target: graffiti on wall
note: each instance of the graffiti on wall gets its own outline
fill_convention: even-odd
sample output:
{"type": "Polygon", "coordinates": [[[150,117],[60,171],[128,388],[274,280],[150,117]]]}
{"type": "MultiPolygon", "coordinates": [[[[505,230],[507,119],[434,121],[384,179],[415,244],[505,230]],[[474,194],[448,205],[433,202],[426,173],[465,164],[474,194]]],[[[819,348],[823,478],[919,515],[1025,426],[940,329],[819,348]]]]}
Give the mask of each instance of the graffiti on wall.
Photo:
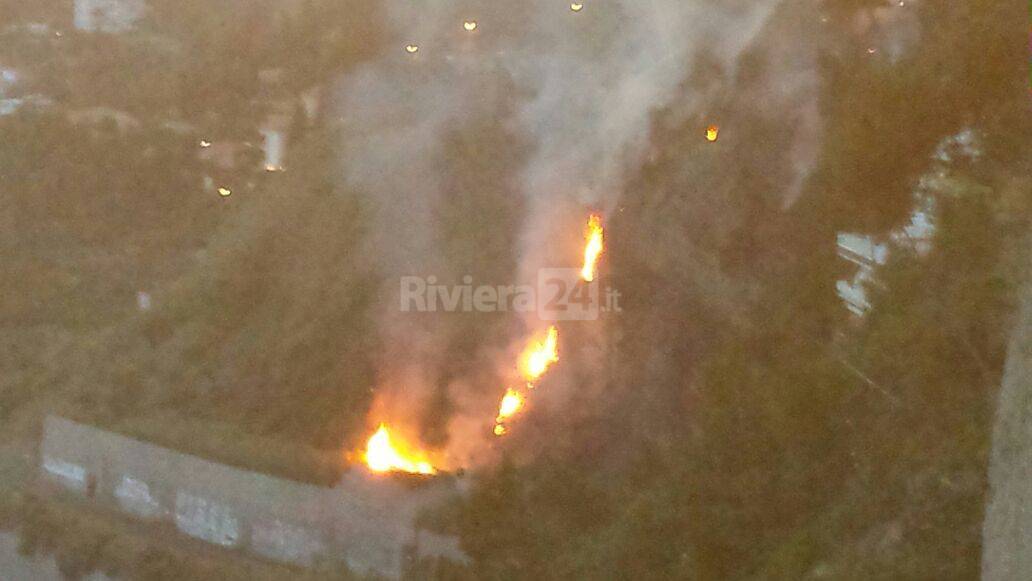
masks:
{"type": "Polygon", "coordinates": [[[191,536],[216,544],[227,547],[233,547],[239,545],[241,538],[240,522],[233,514],[232,510],[228,507],[201,497],[179,491],[176,496],[175,521],[179,530],[191,536]]]}

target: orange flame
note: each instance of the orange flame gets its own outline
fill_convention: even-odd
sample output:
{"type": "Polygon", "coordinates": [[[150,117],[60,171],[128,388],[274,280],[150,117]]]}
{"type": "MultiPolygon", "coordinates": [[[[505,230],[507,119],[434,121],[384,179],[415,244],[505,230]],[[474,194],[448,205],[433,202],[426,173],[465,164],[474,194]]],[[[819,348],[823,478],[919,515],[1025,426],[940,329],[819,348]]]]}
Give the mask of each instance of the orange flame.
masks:
{"type": "Polygon", "coordinates": [[[512,389],[508,389],[500,402],[498,414],[496,417],[496,424],[494,430],[495,436],[502,436],[508,431],[504,423],[505,421],[513,416],[521,410],[524,404],[524,398],[520,393],[512,389]]]}
{"type": "MultiPolygon", "coordinates": [[[[558,362],[558,330],[557,326],[551,326],[542,340],[535,340],[530,343],[522,355],[520,361],[521,371],[526,380],[527,390],[535,388],[533,382],[545,374],[551,365],[558,362]]],[[[495,420],[494,435],[499,436],[506,434],[508,429],[504,423],[524,407],[525,401],[525,396],[517,390],[509,388],[501,399],[498,413],[495,420]]]]}
{"type": "Polygon", "coordinates": [[[597,263],[604,249],[604,232],[600,215],[592,214],[589,218],[587,225],[585,237],[586,243],[584,254],[584,263],[581,272],[582,279],[587,282],[591,282],[595,279],[597,272],[597,263]]]}
{"type": "Polygon", "coordinates": [[[498,415],[496,421],[500,423],[504,420],[516,414],[522,407],[524,402],[522,397],[519,393],[512,389],[508,389],[502,399],[500,405],[498,415]]]}
{"type": "Polygon", "coordinates": [[[547,335],[543,341],[532,341],[523,354],[521,368],[525,378],[529,381],[533,381],[541,377],[553,363],[558,362],[558,329],[555,325],[548,329],[547,335]]]}
{"type": "Polygon", "coordinates": [[[710,125],[706,131],[706,139],[711,142],[715,142],[718,138],[719,134],[719,127],[716,125],[710,125]]]}
{"type": "Polygon", "coordinates": [[[392,438],[386,424],[380,424],[378,429],[368,441],[364,458],[367,465],[372,472],[383,473],[393,471],[399,471],[422,474],[434,474],[436,471],[424,454],[406,449],[392,438]]]}

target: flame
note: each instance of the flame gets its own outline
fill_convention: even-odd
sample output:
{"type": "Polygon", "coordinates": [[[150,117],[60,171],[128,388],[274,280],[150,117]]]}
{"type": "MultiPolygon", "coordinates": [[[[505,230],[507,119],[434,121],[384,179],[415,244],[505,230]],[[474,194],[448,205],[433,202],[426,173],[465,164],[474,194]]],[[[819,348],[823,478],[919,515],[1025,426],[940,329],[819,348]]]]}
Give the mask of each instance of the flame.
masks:
{"type": "Polygon", "coordinates": [[[422,474],[433,474],[437,472],[423,454],[399,449],[399,444],[393,440],[386,424],[380,424],[378,429],[368,441],[364,459],[370,470],[379,473],[394,471],[399,471],[422,474]]]}
{"type": "Polygon", "coordinates": [[[582,279],[587,282],[593,282],[596,276],[597,263],[604,249],[604,232],[600,216],[596,214],[592,214],[589,218],[585,236],[586,244],[584,252],[584,263],[581,272],[582,279]]]}
{"type": "Polygon", "coordinates": [[[218,190],[219,195],[223,197],[227,197],[231,195],[232,191],[228,188],[224,187],[219,187],[218,190]]]}
{"type": "MultiPolygon", "coordinates": [[[[521,370],[526,380],[526,386],[529,391],[534,388],[534,381],[541,377],[549,368],[552,364],[558,362],[558,330],[557,326],[551,326],[543,339],[531,341],[521,357],[521,370]]],[[[506,434],[508,430],[505,423],[523,408],[526,400],[524,395],[518,391],[510,388],[506,392],[500,401],[498,414],[495,419],[494,435],[499,436],[506,434]]]]}
{"type": "Polygon", "coordinates": [[[571,3],[570,8],[573,12],[580,12],[583,8],[584,5],[581,3],[571,3]]]}
{"type": "Polygon", "coordinates": [[[556,326],[550,326],[547,335],[543,341],[532,341],[525,351],[522,358],[522,371],[528,382],[534,381],[542,376],[552,364],[558,362],[558,330],[556,326]]]}
{"type": "Polygon", "coordinates": [[[463,24],[465,30],[469,32],[475,31],[478,25],[476,21],[472,20],[466,20],[463,24]]]}
{"type": "Polygon", "coordinates": [[[521,410],[524,404],[524,398],[520,393],[513,389],[508,389],[500,402],[499,409],[495,422],[494,433],[497,436],[501,436],[507,433],[507,428],[504,424],[505,421],[513,416],[521,410]]]}
{"type": "Polygon", "coordinates": [[[716,125],[710,125],[706,130],[706,139],[711,142],[715,142],[718,138],[719,132],[719,127],[716,125]]]}
{"type": "Polygon", "coordinates": [[[418,52],[419,50],[419,46],[414,44],[408,44],[410,45],[406,45],[405,49],[408,53],[413,54],[418,52]]]}
{"type": "Polygon", "coordinates": [[[206,140],[201,140],[199,143],[200,147],[204,148],[208,148],[211,147],[212,143],[210,141],[206,140]]]}
{"type": "Polygon", "coordinates": [[[504,420],[516,414],[522,408],[524,401],[523,397],[516,391],[512,389],[508,389],[502,399],[499,408],[498,416],[496,420],[499,424],[504,420]]]}

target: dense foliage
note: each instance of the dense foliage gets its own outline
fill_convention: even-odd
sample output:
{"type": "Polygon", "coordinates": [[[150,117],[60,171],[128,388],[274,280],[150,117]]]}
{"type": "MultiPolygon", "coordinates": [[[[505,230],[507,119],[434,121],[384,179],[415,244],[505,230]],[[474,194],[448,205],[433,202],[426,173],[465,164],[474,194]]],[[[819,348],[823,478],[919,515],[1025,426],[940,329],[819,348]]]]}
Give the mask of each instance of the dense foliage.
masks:
{"type": "MultiPolygon", "coordinates": [[[[1028,157],[1017,150],[1030,138],[1020,60],[1004,54],[1016,45],[1021,31],[1006,26],[1003,5],[981,2],[920,11],[924,34],[920,48],[897,62],[871,57],[860,40],[850,52],[848,35],[824,61],[822,109],[826,125],[822,158],[795,208],[785,214],[742,174],[736,189],[754,215],[728,244],[713,243],[692,204],[663,203],[661,214],[630,195],[613,236],[649,238],[641,249],[615,250],[613,270],[643,284],[629,292],[628,307],[613,324],[620,329],[619,372],[606,391],[615,395],[593,432],[578,435],[588,450],[602,442],[610,461],[601,469],[573,456],[539,458],[528,466],[505,465],[482,481],[455,521],[480,578],[977,578],[990,425],[1011,319],[1011,276],[1025,258],[1016,251],[1029,223],[1028,157]],[[936,232],[927,256],[899,246],[870,289],[874,308],[859,322],[850,322],[832,287],[844,264],[834,254],[835,231],[861,231],[884,237],[907,222],[919,188],[937,201],[936,232]],[[985,150],[977,162],[955,159],[943,170],[932,157],[942,140],[966,127],[984,136],[985,150]],[[717,274],[702,260],[690,276],[672,266],[699,252],[722,257],[717,274]],[[743,288],[738,310],[697,289],[701,283],[711,288],[743,288]],[[683,224],[669,240],[655,239],[656,225],[683,224]],[[675,363],[657,373],[648,355],[658,351],[675,363]],[[929,193],[920,178],[943,171],[929,193]],[[657,298],[669,307],[655,314],[657,298]]],[[[653,195],[724,185],[688,172],[664,173],[662,155],[643,177],[653,195]]],[[[689,138],[658,143],[680,167],[703,155],[689,138]]],[[[846,6],[840,15],[845,30],[856,6],[846,6]]]]}
{"type": "MultiPolygon", "coordinates": [[[[844,0],[828,4],[830,42],[819,55],[821,139],[816,165],[793,204],[784,204],[784,165],[778,139],[794,130],[788,120],[769,118],[736,93],[772,65],[756,54],[734,79],[699,60],[693,79],[719,78],[730,86],[711,106],[744,129],[711,146],[698,139],[699,119],[655,111],[650,159],[632,174],[609,227],[608,270],[624,295],[623,312],[603,322],[613,341],[603,398],[574,421],[542,419],[559,438],[547,453],[516,455],[480,473],[469,495],[427,518],[429,525],[459,534],[472,565],[439,572],[482,579],[628,579],[971,578],[977,576],[989,430],[1009,329],[1018,241],[1028,229],[1032,188],[1020,9],[989,0],[942,5],[916,1],[922,41],[898,59],[872,55],[851,29],[857,14],[882,3],[844,0]],[[851,317],[835,294],[835,281],[852,274],[835,252],[835,233],[851,230],[884,238],[907,222],[917,192],[934,199],[936,231],[926,254],[899,243],[868,289],[873,309],[861,319],[851,317]],[[980,155],[936,160],[937,147],[964,129],[978,136],[980,155]]],[[[0,216],[5,244],[0,299],[0,420],[10,420],[8,434],[24,437],[47,410],[69,411],[122,430],[173,443],[231,463],[294,476],[309,469],[288,450],[354,448],[364,432],[379,346],[374,317],[381,272],[364,252],[373,200],[341,184],[336,156],[343,137],[331,122],[296,132],[287,174],[267,175],[242,168],[220,177],[254,185],[223,199],[201,186],[208,169],[197,156],[198,139],[256,140],[255,121],[267,112],[260,72],[278,66],[290,72],[273,93],[292,97],[348,72],[377,49],[377,5],[312,1],[266,26],[256,13],[234,14],[236,3],[156,2],[142,34],[169,35],[185,54],[140,50],[111,39],[62,39],[82,44],[67,62],[51,44],[47,63],[60,110],[102,106],[130,112],[139,124],[127,131],[110,124],[75,124],[62,114],[25,112],[0,118],[0,216]],[[153,293],[154,309],[137,306],[140,290],[153,293]],[[170,119],[189,124],[185,133],[168,129],[170,119]],[[207,424],[208,436],[187,433],[207,424]]],[[[472,118],[448,136],[440,171],[452,194],[438,208],[439,239],[459,271],[496,281],[512,271],[521,203],[508,180],[528,152],[505,122],[514,112],[501,105],[495,116],[472,118]]],[[[460,374],[474,345],[490,341],[504,318],[468,318],[447,347],[460,374]]],[[[451,403],[443,392],[425,417],[426,442],[439,443],[451,403]]],[[[152,551],[141,556],[160,579],[177,554],[152,551]]],[[[89,569],[73,551],[67,565],[74,573],[89,569]]]]}

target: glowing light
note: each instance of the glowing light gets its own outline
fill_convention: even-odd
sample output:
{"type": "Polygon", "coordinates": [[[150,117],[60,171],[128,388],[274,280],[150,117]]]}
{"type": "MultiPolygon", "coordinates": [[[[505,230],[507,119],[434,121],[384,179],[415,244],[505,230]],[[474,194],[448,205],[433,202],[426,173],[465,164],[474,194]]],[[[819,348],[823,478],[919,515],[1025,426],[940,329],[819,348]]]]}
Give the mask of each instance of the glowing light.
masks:
{"type": "Polygon", "coordinates": [[[496,424],[494,430],[494,435],[499,436],[503,435],[508,431],[504,423],[507,419],[512,417],[521,410],[524,404],[524,399],[522,395],[513,389],[508,389],[500,402],[499,409],[496,419],[496,424]]]}
{"type": "Polygon", "coordinates": [[[408,44],[410,45],[406,45],[405,50],[410,54],[414,54],[418,52],[419,50],[419,46],[414,44],[408,44]]]}
{"type": "Polygon", "coordinates": [[[199,144],[201,148],[207,148],[211,147],[212,143],[209,141],[205,140],[201,140],[199,144]]]}
{"type": "Polygon", "coordinates": [[[227,197],[231,195],[232,191],[228,188],[223,187],[219,187],[218,190],[219,195],[223,197],[227,197]]]}
{"type": "Polygon", "coordinates": [[[596,214],[592,214],[589,218],[586,229],[585,237],[586,243],[584,253],[584,260],[581,272],[581,277],[585,282],[593,282],[597,273],[597,264],[604,249],[604,232],[600,216],[596,214]]]}
{"type": "Polygon", "coordinates": [[[265,166],[265,170],[268,172],[279,172],[283,171],[283,167],[277,165],[269,164],[265,166]]]}
{"type": "Polygon", "coordinates": [[[719,127],[715,125],[710,125],[706,130],[706,139],[711,142],[717,141],[719,134],[719,127]]]}
{"type": "Polygon", "coordinates": [[[534,381],[543,376],[552,364],[558,362],[558,330],[557,326],[551,326],[542,340],[532,340],[526,348],[520,358],[520,370],[525,379],[527,391],[522,393],[514,389],[507,389],[500,402],[493,432],[497,436],[504,436],[508,431],[507,422],[524,408],[526,401],[526,394],[534,388],[534,381]]]}
{"type": "Polygon", "coordinates": [[[380,424],[378,430],[368,439],[364,460],[371,471],[379,473],[394,471],[422,474],[433,474],[437,472],[423,454],[416,452],[405,450],[403,446],[393,439],[386,425],[380,424]]]}
{"type": "Polygon", "coordinates": [[[478,26],[477,22],[472,20],[468,20],[463,23],[464,29],[469,32],[472,32],[476,30],[478,26]]]}
{"type": "Polygon", "coordinates": [[[584,5],[581,3],[571,3],[570,8],[573,12],[579,12],[583,9],[584,5]]]}
{"type": "Polygon", "coordinates": [[[496,421],[500,422],[516,414],[523,406],[524,401],[522,396],[513,389],[507,390],[500,403],[498,415],[496,421]]]}
{"type": "Polygon", "coordinates": [[[558,330],[556,326],[551,326],[548,330],[546,337],[540,341],[532,341],[525,351],[521,359],[521,370],[528,383],[537,380],[546,372],[550,366],[559,361],[558,348],[558,330]]]}

